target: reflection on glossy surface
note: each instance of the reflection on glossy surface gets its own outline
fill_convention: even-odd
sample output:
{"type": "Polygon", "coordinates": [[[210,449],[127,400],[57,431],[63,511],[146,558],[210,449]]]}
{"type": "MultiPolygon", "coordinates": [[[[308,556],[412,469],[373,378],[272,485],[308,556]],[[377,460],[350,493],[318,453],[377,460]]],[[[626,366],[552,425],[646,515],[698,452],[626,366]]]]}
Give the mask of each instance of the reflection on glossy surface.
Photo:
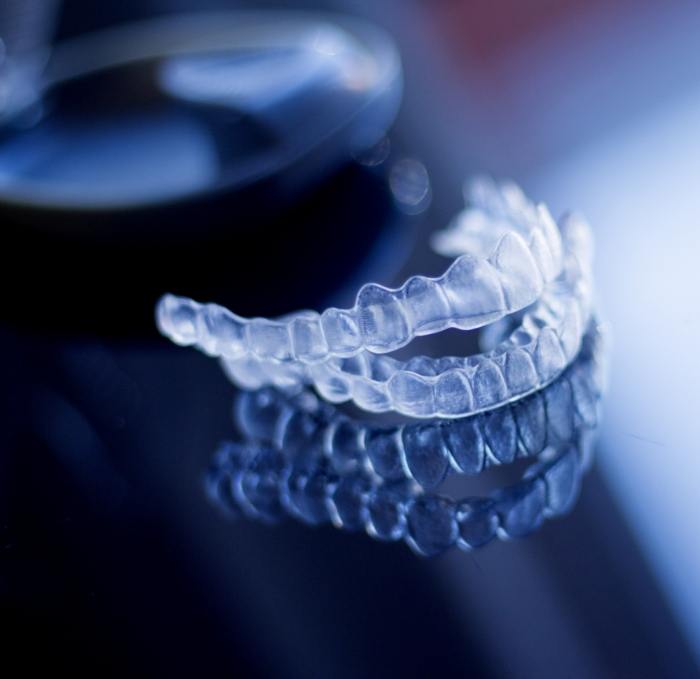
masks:
{"type": "Polygon", "coordinates": [[[568,512],[577,498],[582,477],[589,464],[594,433],[598,424],[605,369],[602,331],[594,324],[588,331],[578,357],[559,379],[542,391],[495,411],[457,420],[413,421],[391,427],[359,421],[320,401],[310,391],[291,398],[269,388],[238,394],[235,406],[236,440],[220,444],[207,479],[207,493],[227,513],[275,523],[286,515],[313,525],[326,522],[345,530],[365,530],[371,537],[382,540],[404,540],[419,554],[433,556],[455,545],[468,551],[498,538],[521,537],[539,528],[545,519],[568,512]],[[523,457],[534,460],[520,481],[479,498],[453,499],[443,494],[443,482],[450,472],[472,476],[490,467],[514,463],[523,457]]]}

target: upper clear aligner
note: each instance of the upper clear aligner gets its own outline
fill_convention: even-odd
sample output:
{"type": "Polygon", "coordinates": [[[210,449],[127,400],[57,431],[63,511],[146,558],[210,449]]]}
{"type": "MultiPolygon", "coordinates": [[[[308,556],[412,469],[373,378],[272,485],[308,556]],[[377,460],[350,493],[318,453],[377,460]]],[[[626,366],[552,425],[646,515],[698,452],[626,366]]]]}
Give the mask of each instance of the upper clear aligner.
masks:
{"type": "Polygon", "coordinates": [[[203,305],[186,298],[166,294],[158,304],[157,319],[160,330],[178,344],[196,346],[211,355],[233,360],[249,356],[270,361],[313,365],[334,357],[349,357],[363,352],[388,353],[406,345],[416,336],[434,334],[449,328],[474,329],[526,308],[541,295],[545,286],[559,275],[562,265],[562,249],[559,233],[547,207],[530,203],[516,185],[507,182],[497,185],[486,177],[471,181],[466,189],[469,205],[447,229],[434,235],[433,246],[438,253],[457,258],[440,278],[413,276],[396,290],[372,283],[361,287],[353,309],[329,308],[323,312],[301,311],[276,320],[260,318],[245,319],[216,304],[203,305]]]}
{"type": "Polygon", "coordinates": [[[331,358],[315,365],[283,364],[251,357],[222,361],[227,374],[239,386],[250,390],[270,383],[282,389],[312,383],[324,398],[335,403],[351,400],[363,409],[372,412],[394,411],[412,417],[461,417],[497,407],[541,388],[556,378],[575,356],[591,311],[590,232],[585,222],[574,216],[568,216],[560,222],[565,249],[564,267],[560,277],[548,285],[543,295],[526,313],[511,335],[490,352],[468,357],[446,357],[438,359],[422,356],[403,361],[366,352],[344,359],[331,358]]]}
{"type": "Polygon", "coordinates": [[[468,185],[469,206],[446,231],[437,234],[432,245],[443,254],[461,254],[441,279],[411,278],[403,287],[377,302],[363,306],[368,290],[380,289],[372,284],[362,288],[355,311],[300,312],[278,322],[256,319],[245,322],[221,307],[165,295],[159,304],[157,316],[160,330],[180,344],[194,344],[210,355],[220,356],[230,379],[247,389],[269,384],[286,389],[312,383],[323,397],[334,403],[352,399],[359,407],[376,412],[391,410],[413,417],[459,417],[494,408],[545,386],[558,376],[576,354],[590,314],[592,241],[588,225],[580,218],[568,215],[555,225],[545,207],[530,204],[512,183],[497,185],[481,178],[468,185]],[[490,323],[536,302],[525,314],[518,328],[492,352],[465,358],[440,358],[416,357],[406,362],[375,354],[405,345],[413,335],[437,332],[448,327],[471,328],[490,323]],[[327,341],[323,321],[330,313],[359,318],[356,343],[327,341]],[[415,323],[397,323],[395,311],[400,295],[404,301],[401,318],[419,319],[415,323]],[[288,340],[271,340],[282,327],[288,340]],[[496,248],[488,258],[478,258],[496,242],[496,248]],[[451,302],[443,307],[425,302],[443,299],[451,302]],[[524,248],[521,233],[530,233],[529,247],[524,248]]]}

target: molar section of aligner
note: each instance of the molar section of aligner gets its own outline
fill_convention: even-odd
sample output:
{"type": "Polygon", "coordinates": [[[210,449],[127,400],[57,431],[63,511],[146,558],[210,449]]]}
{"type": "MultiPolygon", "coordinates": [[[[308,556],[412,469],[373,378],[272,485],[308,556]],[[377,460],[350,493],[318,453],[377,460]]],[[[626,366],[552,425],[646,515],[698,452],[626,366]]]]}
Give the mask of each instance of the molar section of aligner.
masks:
{"type": "Polygon", "coordinates": [[[265,384],[272,384],[281,389],[289,390],[290,389],[298,390],[307,381],[305,371],[305,365],[296,363],[258,360],[259,366],[262,373],[265,377],[265,384]]]}
{"type": "Polygon", "coordinates": [[[339,403],[344,402],[351,398],[352,392],[352,376],[346,375],[338,366],[338,359],[329,359],[322,362],[306,366],[306,372],[308,376],[321,396],[328,401],[332,403],[339,403]]]}
{"type": "Polygon", "coordinates": [[[336,360],[340,370],[349,377],[350,381],[351,396],[354,402],[361,408],[371,412],[380,412],[390,409],[391,405],[385,381],[377,381],[373,376],[373,363],[383,363],[382,357],[363,351],[354,356],[336,360]]]}
{"type": "Polygon", "coordinates": [[[372,354],[368,352],[364,352],[359,355],[363,356],[366,362],[366,372],[363,378],[359,377],[355,378],[352,385],[353,400],[361,407],[372,412],[384,412],[392,409],[392,401],[388,388],[388,381],[400,368],[400,363],[389,356],[372,354]]]}
{"type": "Polygon", "coordinates": [[[219,352],[218,321],[219,317],[225,310],[217,305],[213,304],[205,304],[200,307],[196,317],[198,339],[196,343],[198,348],[209,356],[220,356],[219,352]]]}
{"type": "Polygon", "coordinates": [[[249,321],[246,328],[248,348],[253,355],[263,360],[271,360],[282,361],[291,359],[291,343],[286,323],[260,318],[256,318],[249,321]]]}
{"type": "Polygon", "coordinates": [[[388,383],[388,389],[395,411],[408,416],[423,417],[435,416],[435,403],[434,378],[425,377],[408,371],[401,370],[393,375],[388,383]]]}
{"type": "Polygon", "coordinates": [[[254,358],[249,356],[235,359],[222,359],[221,364],[225,373],[234,384],[244,389],[257,389],[268,384],[267,377],[262,369],[259,361],[254,358]]]}
{"type": "Polygon", "coordinates": [[[320,316],[315,312],[302,312],[289,321],[288,326],[291,339],[293,356],[304,363],[310,364],[318,362],[327,357],[329,347],[322,329],[320,316]]]}
{"type": "Polygon", "coordinates": [[[247,334],[247,322],[220,305],[209,304],[202,308],[201,316],[203,331],[207,333],[210,343],[208,353],[228,359],[237,359],[249,353],[249,342],[247,334]]]}
{"type": "Polygon", "coordinates": [[[346,310],[331,308],[324,311],[321,315],[321,328],[327,343],[329,354],[340,357],[353,355],[362,348],[362,337],[356,315],[354,310],[346,310]]]}
{"type": "Polygon", "coordinates": [[[461,329],[474,329],[498,319],[506,313],[506,303],[498,273],[488,261],[466,254],[459,257],[450,267],[440,282],[444,294],[449,303],[452,313],[452,325],[461,329]]]}
{"type": "Polygon", "coordinates": [[[524,239],[512,230],[502,237],[489,261],[498,272],[503,290],[508,311],[513,312],[524,308],[536,300],[542,292],[544,280],[524,239]]]}
{"type": "Polygon", "coordinates": [[[354,378],[351,387],[353,401],[361,408],[370,412],[384,412],[391,409],[391,400],[386,383],[372,380],[368,378],[364,379],[354,378]]]}
{"type": "Polygon", "coordinates": [[[291,409],[279,392],[269,386],[255,391],[240,391],[236,397],[233,410],[233,419],[238,431],[248,438],[268,444],[273,444],[276,440],[276,434],[280,419],[291,409]]]}
{"type": "Polygon", "coordinates": [[[401,295],[399,291],[392,291],[375,284],[369,284],[362,287],[357,297],[356,312],[363,341],[363,345],[370,351],[378,353],[384,353],[392,351],[408,343],[412,337],[412,332],[401,301],[401,295]]]}
{"type": "Polygon", "coordinates": [[[417,276],[409,279],[403,287],[401,291],[404,303],[404,309],[409,320],[409,324],[415,335],[422,335],[441,331],[449,326],[451,314],[450,304],[439,281],[421,276],[417,276]]]}
{"type": "Polygon", "coordinates": [[[156,312],[156,322],[161,333],[179,345],[185,346],[196,344],[199,338],[200,327],[198,318],[200,313],[201,305],[190,299],[167,294],[160,299],[156,312]]]}

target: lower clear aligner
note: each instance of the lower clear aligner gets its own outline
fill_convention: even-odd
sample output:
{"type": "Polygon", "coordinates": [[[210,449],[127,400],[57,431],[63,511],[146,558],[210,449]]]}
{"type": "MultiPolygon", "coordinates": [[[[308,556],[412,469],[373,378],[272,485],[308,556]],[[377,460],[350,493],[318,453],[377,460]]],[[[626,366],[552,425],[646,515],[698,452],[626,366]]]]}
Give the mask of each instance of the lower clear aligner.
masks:
{"type": "Polygon", "coordinates": [[[289,456],[304,455],[303,451],[322,451],[334,472],[345,475],[362,469],[387,482],[409,480],[428,490],[437,488],[451,472],[468,475],[480,474],[486,467],[509,464],[518,459],[540,456],[549,448],[567,444],[584,429],[593,430],[598,422],[598,409],[603,390],[605,375],[603,356],[604,336],[596,321],[592,320],[584,337],[581,349],[571,365],[549,386],[512,404],[471,417],[408,422],[394,426],[380,426],[350,417],[318,399],[309,390],[292,397],[268,386],[256,391],[239,391],[233,412],[238,435],[249,442],[273,446],[289,456]]]}

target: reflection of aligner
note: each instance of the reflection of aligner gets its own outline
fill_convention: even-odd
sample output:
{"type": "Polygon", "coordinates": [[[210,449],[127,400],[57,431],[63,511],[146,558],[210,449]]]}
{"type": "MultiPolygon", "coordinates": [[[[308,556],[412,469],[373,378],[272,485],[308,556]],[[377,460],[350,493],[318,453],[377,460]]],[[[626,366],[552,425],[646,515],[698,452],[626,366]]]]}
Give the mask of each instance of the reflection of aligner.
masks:
{"type": "Polygon", "coordinates": [[[585,336],[579,356],[565,373],[545,390],[493,412],[459,420],[413,423],[389,429],[354,421],[321,404],[309,394],[290,399],[270,389],[237,397],[236,418],[245,442],[222,444],[208,478],[209,495],[224,509],[267,521],[276,521],[286,514],[312,524],[329,521],[346,530],[364,530],[373,537],[386,540],[404,539],[417,552],[431,556],[455,545],[467,550],[487,543],[494,537],[506,538],[525,535],[539,527],[546,518],[564,513],[574,504],[590,454],[593,433],[597,425],[603,376],[600,331],[593,323],[585,336]],[[423,491],[438,486],[450,467],[458,473],[475,474],[490,464],[506,464],[520,457],[537,457],[520,482],[484,497],[458,501],[423,491]]]}
{"type": "Polygon", "coordinates": [[[303,449],[318,449],[328,458],[334,471],[341,473],[363,468],[388,481],[409,478],[428,490],[437,487],[451,469],[462,474],[478,474],[487,466],[511,463],[515,458],[538,456],[549,446],[569,441],[580,421],[586,426],[595,426],[597,401],[600,395],[601,370],[599,358],[601,339],[594,322],[585,337],[581,352],[560,378],[544,389],[503,407],[466,418],[413,422],[393,427],[381,427],[353,419],[322,403],[309,391],[293,398],[271,388],[239,392],[234,409],[236,425],[242,436],[249,440],[274,446],[290,457],[303,449]]]}

